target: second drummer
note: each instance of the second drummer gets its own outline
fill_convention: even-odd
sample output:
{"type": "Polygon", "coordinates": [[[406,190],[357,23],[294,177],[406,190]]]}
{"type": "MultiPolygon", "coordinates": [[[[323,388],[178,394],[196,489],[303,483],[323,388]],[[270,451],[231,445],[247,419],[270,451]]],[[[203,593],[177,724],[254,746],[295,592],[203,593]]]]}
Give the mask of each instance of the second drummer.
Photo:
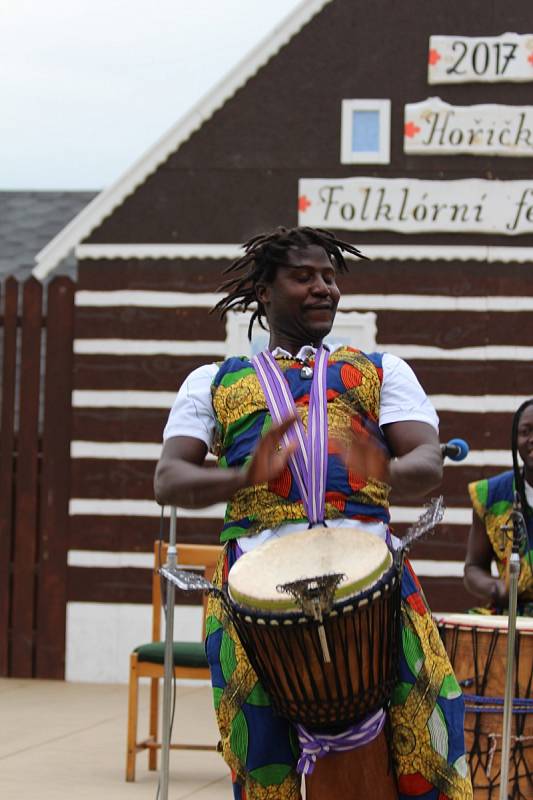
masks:
{"type": "MultiPolygon", "coordinates": [[[[336,279],[347,268],[343,254],[361,255],[354,246],[340,241],[330,232],[309,228],[279,229],[246,242],[244,255],[232,264],[227,296],[217,306],[223,316],[230,308],[255,309],[251,320],[269,324],[270,338],[264,361],[272,373],[261,376],[247,356],[235,357],[194,370],[180,389],[165,430],[163,451],[155,475],[157,502],[193,509],[228,501],[221,541],[226,544],[218,575],[220,584],[239,555],[269,538],[307,528],[311,521],[335,520],[334,525],[364,525],[390,542],[388,505],[391,487],[396,496],[422,498],[442,481],[442,460],[437,434],[438,418],[414,374],[404,361],[389,354],[366,354],[344,345],[326,352],[320,346],[332,327],[340,295],[336,279]],[[317,388],[319,364],[325,364],[324,424],[329,435],[323,496],[316,498],[320,511],[311,518],[310,503],[296,465],[302,445],[294,435],[283,447],[284,435],[298,428],[291,413],[300,417],[306,431],[317,388]],[[264,392],[286,396],[288,421],[274,426],[264,392]],[[208,450],[216,454],[220,469],[207,469],[204,463],[208,450]]],[[[464,751],[462,697],[415,575],[408,565],[404,571],[402,591],[403,648],[391,711],[393,754],[400,798],[420,797],[456,800],[473,796],[464,751]]],[[[207,649],[223,755],[232,770],[233,796],[241,800],[298,800],[301,780],[295,769],[299,750],[291,725],[273,713],[268,697],[253,672],[219,602],[211,598],[207,626],[207,649]]]]}
{"type": "Polygon", "coordinates": [[[508,588],[507,571],[512,545],[512,534],[508,529],[515,491],[517,490],[526,524],[528,540],[521,545],[521,566],[518,587],[519,614],[533,617],[533,397],[523,403],[514,415],[512,430],[512,446],[515,469],[500,473],[488,479],[484,479],[471,483],[468,487],[473,507],[473,519],[469,534],[467,555],[465,565],[465,586],[473,594],[486,602],[486,607],[474,609],[478,612],[502,614],[508,608],[508,588]],[[498,577],[491,574],[492,560],[497,564],[498,577]],[[523,466],[517,463],[517,452],[521,459],[523,466]]]}

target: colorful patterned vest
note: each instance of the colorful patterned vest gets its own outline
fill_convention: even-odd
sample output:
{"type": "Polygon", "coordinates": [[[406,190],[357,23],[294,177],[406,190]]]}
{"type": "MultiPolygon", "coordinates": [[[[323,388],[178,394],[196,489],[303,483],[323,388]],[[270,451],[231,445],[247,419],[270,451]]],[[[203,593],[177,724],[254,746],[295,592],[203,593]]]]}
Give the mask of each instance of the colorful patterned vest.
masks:
{"type": "MultiPolygon", "coordinates": [[[[328,360],[327,385],[329,444],[326,489],[326,519],[345,518],[389,522],[388,502],[389,486],[371,479],[367,481],[347,469],[333,438],[346,442],[353,435],[371,437],[385,448],[386,444],[378,425],[382,376],[381,354],[366,355],[352,348],[342,347],[331,354],[328,360]]],[[[234,357],[223,362],[212,384],[213,405],[217,421],[217,437],[214,449],[220,467],[242,467],[251,457],[259,438],[272,424],[263,393],[251,362],[247,357],[234,357]]],[[[288,466],[277,480],[240,490],[227,505],[224,527],[221,534],[222,542],[279,526],[284,523],[306,521],[303,504],[288,466]]],[[[302,363],[293,358],[280,357],[276,359],[287,381],[306,430],[311,380],[302,376],[302,363]]]]}
{"type": "MultiPolygon", "coordinates": [[[[511,553],[512,541],[509,533],[504,534],[501,530],[501,526],[509,524],[514,492],[514,476],[512,470],[497,475],[489,479],[485,479],[468,484],[468,488],[474,510],[483,522],[494,553],[495,560],[500,578],[505,578],[508,561],[511,553]]],[[[528,544],[521,556],[521,565],[518,590],[521,601],[533,600],[533,517],[529,511],[526,518],[528,530],[528,544]]]]}

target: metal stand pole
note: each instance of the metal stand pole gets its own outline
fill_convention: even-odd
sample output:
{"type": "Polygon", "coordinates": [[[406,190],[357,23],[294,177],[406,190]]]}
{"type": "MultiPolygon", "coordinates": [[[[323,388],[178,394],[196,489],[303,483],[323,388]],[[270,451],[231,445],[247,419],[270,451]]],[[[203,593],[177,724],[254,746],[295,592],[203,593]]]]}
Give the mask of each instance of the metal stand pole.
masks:
{"type": "MultiPolygon", "coordinates": [[[[162,713],[162,741],[160,775],[160,800],[168,800],[169,766],[171,713],[172,699],[172,685],[174,668],[173,661],[173,641],[175,594],[175,586],[172,582],[167,580],[166,593],[166,624],[165,635],[164,668],[163,704],[162,713]]],[[[176,507],[171,507],[169,542],[166,567],[171,569],[176,567],[176,507]]]]}
{"type": "Polygon", "coordinates": [[[508,619],[507,656],[502,731],[501,771],[500,776],[500,800],[508,800],[509,767],[512,731],[515,661],[515,649],[518,585],[520,566],[520,558],[519,554],[520,540],[526,525],[516,496],[512,515],[513,545],[509,565],[509,596],[508,619]]]}
{"type": "Polygon", "coordinates": [[[509,765],[512,727],[512,712],[514,689],[515,643],[517,608],[517,598],[518,578],[520,567],[519,555],[513,552],[510,559],[509,588],[508,628],[507,641],[507,658],[503,714],[500,793],[500,800],[508,800],[509,765]]]}

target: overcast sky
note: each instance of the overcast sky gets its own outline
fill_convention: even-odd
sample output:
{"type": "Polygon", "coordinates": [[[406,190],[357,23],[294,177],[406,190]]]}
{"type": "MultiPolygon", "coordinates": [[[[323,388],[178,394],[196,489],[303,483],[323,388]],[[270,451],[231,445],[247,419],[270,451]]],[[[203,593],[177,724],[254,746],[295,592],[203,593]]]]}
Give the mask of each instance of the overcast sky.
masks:
{"type": "Polygon", "coordinates": [[[0,0],[0,189],[100,189],[112,183],[294,8],[302,0],[0,0]]]}

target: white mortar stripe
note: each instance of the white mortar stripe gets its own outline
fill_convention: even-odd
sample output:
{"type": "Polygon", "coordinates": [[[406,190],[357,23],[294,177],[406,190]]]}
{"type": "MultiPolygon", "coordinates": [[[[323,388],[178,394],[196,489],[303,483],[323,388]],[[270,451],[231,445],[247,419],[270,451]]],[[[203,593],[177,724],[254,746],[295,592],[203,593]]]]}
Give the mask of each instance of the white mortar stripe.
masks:
{"type": "Polygon", "coordinates": [[[447,561],[419,559],[409,560],[413,568],[418,577],[453,577],[462,578],[464,573],[464,561],[447,561]]]}
{"type": "MultiPolygon", "coordinates": [[[[101,459],[134,460],[157,460],[161,454],[162,444],[158,443],[116,442],[109,442],[77,440],[71,442],[71,448],[70,452],[71,458],[80,459],[84,458],[101,459]]],[[[446,458],[444,467],[488,466],[512,468],[512,460],[510,451],[506,450],[470,450],[465,460],[457,463],[446,458]]],[[[206,460],[214,462],[216,458],[211,454],[207,454],[206,460]]]]}
{"type": "MultiPolygon", "coordinates": [[[[416,574],[420,577],[454,577],[463,578],[464,572],[464,561],[445,561],[437,560],[415,559],[409,561],[413,567],[416,574]]],[[[491,573],[493,577],[498,577],[498,571],[494,562],[491,563],[491,573]]]]}
{"type": "MultiPolygon", "coordinates": [[[[472,521],[472,509],[468,508],[453,508],[447,507],[445,510],[443,520],[441,524],[456,525],[469,525],[472,521]]],[[[403,523],[411,523],[416,521],[423,510],[421,507],[409,507],[393,506],[390,510],[392,524],[403,523]]]]}
{"type": "MultiPolygon", "coordinates": [[[[480,312],[493,311],[513,312],[533,310],[533,296],[500,296],[452,297],[444,295],[386,294],[344,294],[341,299],[338,310],[403,310],[416,311],[439,310],[480,312]]],[[[169,308],[182,307],[211,308],[226,295],[219,293],[195,293],[133,290],[121,290],[103,291],[81,290],[75,294],[75,304],[79,307],[152,307],[169,308]]]]}
{"type": "Polygon", "coordinates": [[[476,412],[476,413],[499,412],[514,412],[522,402],[530,398],[526,396],[500,395],[474,395],[470,396],[458,395],[440,394],[438,395],[430,395],[430,399],[437,411],[476,412]]]}
{"type": "MultiPolygon", "coordinates": [[[[77,408],[110,407],[133,408],[159,408],[169,410],[173,404],[176,396],[175,392],[140,391],[128,390],[121,391],[101,390],[73,390],[72,399],[73,406],[77,408]]],[[[530,397],[507,395],[474,395],[470,396],[446,394],[430,395],[431,400],[437,411],[449,411],[482,413],[491,412],[514,412],[519,405],[530,397]]]]}
{"type": "Polygon", "coordinates": [[[176,397],[177,392],[134,391],[134,390],[117,391],[95,390],[73,390],[72,395],[72,405],[77,408],[104,408],[109,407],[132,408],[158,408],[170,410],[176,397]]]}
{"type": "MultiPolygon", "coordinates": [[[[226,341],[181,340],[105,339],[75,339],[74,344],[74,352],[81,355],[90,354],[133,355],[154,355],[161,354],[181,356],[195,355],[216,356],[224,356],[228,353],[226,341]]],[[[408,359],[462,360],[479,361],[488,361],[511,360],[526,361],[533,360],[533,347],[499,345],[479,346],[450,349],[435,347],[434,346],[385,344],[381,344],[377,346],[381,352],[387,352],[408,359]]]]}
{"type": "MultiPolygon", "coordinates": [[[[71,442],[70,458],[90,458],[132,460],[157,460],[161,453],[162,443],[118,442],[109,442],[82,440],[75,440],[71,442]]],[[[494,466],[512,468],[512,460],[510,451],[506,450],[470,450],[466,459],[460,463],[445,459],[445,466],[457,467],[468,466],[494,466]]],[[[215,457],[208,453],[206,459],[208,461],[216,461],[215,457]]]]}
{"type": "Polygon", "coordinates": [[[180,307],[191,307],[210,308],[225,296],[220,293],[195,293],[156,291],[132,290],[119,290],[103,291],[81,290],[76,292],[75,299],[75,305],[79,307],[95,307],[99,306],[114,307],[126,306],[171,308],[180,307]]]}
{"type": "MultiPolygon", "coordinates": [[[[69,503],[69,516],[79,515],[114,516],[127,516],[160,517],[162,508],[154,501],[148,500],[81,498],[72,498],[69,503]]],[[[202,509],[178,509],[178,518],[207,518],[223,519],[225,510],[225,504],[221,503],[202,509]]]]}
{"type": "Polygon", "coordinates": [[[380,352],[387,352],[405,359],[461,360],[476,361],[526,361],[533,360],[533,347],[496,345],[450,349],[440,348],[431,346],[382,344],[378,346],[380,352]]]}
{"type": "MultiPolygon", "coordinates": [[[[152,568],[155,560],[152,553],[96,551],[90,550],[70,550],[68,554],[67,562],[68,566],[89,568],[122,568],[126,567],[139,568],[152,568]]],[[[416,559],[410,562],[419,577],[437,576],[442,577],[463,577],[464,567],[464,561],[451,561],[416,559]]]]}
{"type": "Polygon", "coordinates": [[[74,353],[82,355],[89,354],[130,355],[170,355],[181,356],[188,355],[226,356],[227,348],[225,341],[191,340],[186,341],[127,339],[75,339],[74,344],[74,353]]]}
{"type": "MultiPolygon", "coordinates": [[[[431,260],[486,261],[490,263],[523,262],[533,262],[533,248],[527,247],[473,245],[469,246],[445,245],[377,245],[358,243],[358,246],[364,254],[374,259],[391,260],[431,260]]],[[[77,259],[184,258],[211,258],[234,259],[242,255],[242,244],[217,244],[185,243],[181,244],[104,244],[78,245],[75,251],[77,259]]],[[[347,253],[344,258],[359,260],[347,253]]]]}
{"type": "Polygon", "coordinates": [[[73,440],[71,444],[70,454],[72,458],[91,458],[108,459],[131,460],[156,460],[161,456],[162,444],[152,443],[122,442],[100,442],[73,440]]]}
{"type": "MultiPolygon", "coordinates": [[[[92,498],[88,499],[78,498],[72,498],[69,504],[69,515],[124,516],[135,516],[158,517],[161,513],[161,509],[155,501],[145,500],[113,499],[115,500],[92,498]]],[[[223,519],[226,504],[220,503],[203,509],[178,509],[178,518],[188,518],[223,519]]],[[[443,523],[445,524],[458,525],[465,525],[470,523],[472,518],[472,510],[468,508],[446,508],[443,523]]],[[[391,518],[394,523],[410,523],[418,519],[422,510],[422,507],[404,507],[396,506],[391,509],[391,518]]]]}
{"type": "Polygon", "coordinates": [[[339,304],[339,310],[355,310],[368,309],[376,311],[385,310],[432,311],[440,310],[444,311],[499,312],[533,311],[533,296],[481,296],[455,297],[439,295],[409,294],[383,294],[369,295],[343,294],[339,304]]]}
{"type": "Polygon", "coordinates": [[[512,456],[510,450],[470,450],[464,461],[456,462],[446,458],[444,462],[445,467],[449,466],[453,467],[474,466],[490,466],[512,468],[512,456]]]}
{"type": "Polygon", "coordinates": [[[75,247],[75,254],[78,259],[115,259],[176,258],[191,259],[198,258],[229,259],[234,260],[244,253],[242,245],[236,244],[116,244],[82,245],[75,247]]]}
{"type": "Polygon", "coordinates": [[[97,551],[83,550],[72,550],[68,552],[67,563],[70,566],[85,567],[123,567],[152,568],[154,564],[154,553],[120,552],[97,551]]]}

